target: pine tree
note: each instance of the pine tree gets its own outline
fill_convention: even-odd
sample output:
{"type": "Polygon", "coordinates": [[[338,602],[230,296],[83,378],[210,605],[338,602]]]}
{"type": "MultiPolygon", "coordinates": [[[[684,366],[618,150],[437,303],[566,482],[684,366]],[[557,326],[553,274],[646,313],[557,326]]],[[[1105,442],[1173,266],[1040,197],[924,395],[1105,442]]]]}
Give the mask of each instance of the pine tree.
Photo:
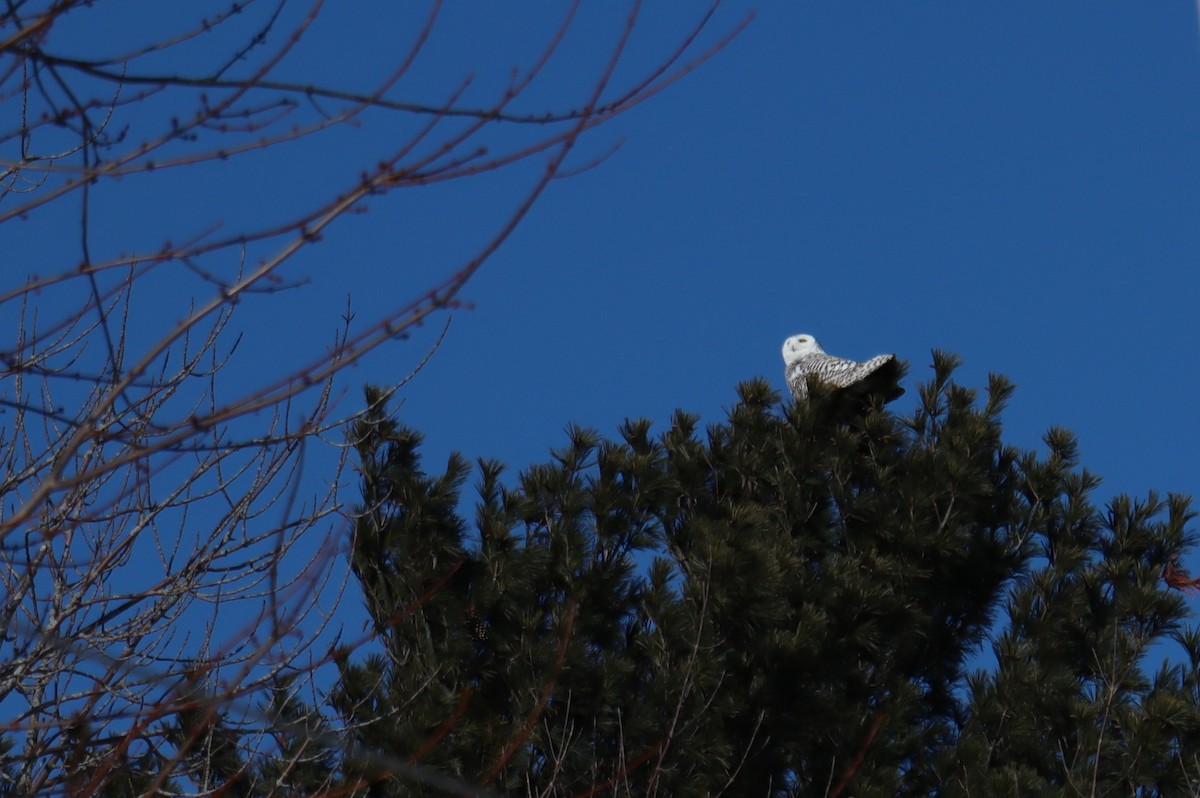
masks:
{"type": "MultiPolygon", "coordinates": [[[[1061,429],[1046,434],[1047,455],[1021,451],[1002,442],[1000,415],[1014,387],[993,375],[983,396],[954,382],[955,357],[934,353],[934,376],[907,417],[870,404],[850,408],[820,391],[804,404],[783,403],[764,382],[746,382],[726,420],[701,432],[696,418],[680,411],[657,437],[647,421],[627,421],[614,441],[574,426],[551,459],[508,480],[501,464],[480,460],[474,518],[464,518],[462,491],[471,469],[460,455],[428,474],[419,455],[421,436],[390,418],[382,391],[367,390],[368,411],[351,433],[361,460],[363,502],[355,517],[352,566],[379,639],[376,652],[343,656],[340,681],[330,700],[360,750],[377,751],[503,795],[818,795],[837,796],[1194,794],[1200,781],[1200,635],[1191,627],[1184,595],[1165,581],[1192,540],[1185,498],[1114,499],[1103,513],[1091,501],[1099,479],[1079,466],[1076,442],[1061,429]],[[1175,640],[1187,662],[1151,664],[1162,642],[1175,640]]],[[[337,767],[349,789],[376,796],[445,794],[375,761],[350,759],[337,767]]]]}

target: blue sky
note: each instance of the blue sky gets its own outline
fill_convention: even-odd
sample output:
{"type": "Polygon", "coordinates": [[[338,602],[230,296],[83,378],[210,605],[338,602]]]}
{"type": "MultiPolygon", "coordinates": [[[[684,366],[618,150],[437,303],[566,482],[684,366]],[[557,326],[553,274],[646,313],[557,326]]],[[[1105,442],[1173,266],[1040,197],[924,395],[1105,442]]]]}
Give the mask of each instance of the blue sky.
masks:
{"type": "MultiPolygon", "coordinates": [[[[665,421],[676,406],[717,421],[741,380],[764,375],[782,390],[779,342],[793,332],[814,332],[832,353],[859,358],[893,350],[911,363],[910,387],[927,375],[932,347],[963,356],[962,381],[982,387],[989,371],[1004,373],[1020,386],[1005,418],[1011,442],[1032,448],[1049,425],[1064,425],[1079,434],[1084,464],[1106,478],[1100,493],[1197,490],[1192,455],[1200,446],[1194,403],[1200,384],[1190,354],[1197,336],[1200,231],[1200,43],[1190,3],[1072,4],[782,3],[761,7],[748,30],[695,74],[595,135],[596,151],[621,137],[625,143],[601,167],[553,187],[521,229],[465,291],[475,310],[457,314],[443,348],[404,393],[403,418],[428,434],[431,451],[452,448],[521,465],[541,458],[571,420],[611,433],[627,415],[665,421]]],[[[716,26],[737,21],[752,5],[724,6],[716,26]]],[[[387,228],[395,210],[379,207],[371,222],[387,228]]],[[[373,364],[363,378],[388,380],[387,366],[373,364]]],[[[484,194],[480,216],[502,199],[484,194]]]]}
{"type": "MultiPolygon", "coordinates": [[[[859,359],[891,351],[910,362],[909,392],[894,408],[910,410],[935,347],[964,357],[961,382],[982,387],[989,371],[1004,373],[1020,386],[1005,418],[1010,442],[1028,448],[1053,424],[1076,431],[1086,467],[1104,477],[1100,499],[1119,492],[1195,492],[1200,430],[1193,407],[1200,385],[1193,363],[1200,235],[1200,49],[1195,7],[1187,2],[1097,2],[1085,4],[724,3],[703,40],[710,43],[754,12],[752,24],[712,60],[659,96],[590,134],[574,157],[578,165],[620,146],[597,167],[551,186],[521,226],[462,293],[474,308],[457,312],[441,349],[400,394],[399,418],[424,432],[435,463],[452,450],[524,466],[543,459],[573,421],[611,436],[626,417],[649,417],[661,428],[677,407],[720,421],[741,380],[763,376],[783,391],[780,342],[793,332],[812,332],[832,353],[859,359]]],[[[543,166],[537,158],[498,174],[376,198],[288,268],[309,283],[289,293],[249,300],[236,324],[245,336],[233,375],[247,381],[303,363],[329,343],[349,302],[360,325],[419,295],[488,240],[543,166]]],[[[104,187],[96,208],[94,256],[152,248],[218,222],[230,230],[307,208],[353,183],[360,170],[390,152],[413,123],[394,115],[366,114],[362,125],[190,173],[144,175],[104,187]]],[[[541,4],[461,3],[446,8],[422,57],[390,96],[427,102],[443,98],[469,72],[477,76],[464,99],[486,103],[511,67],[529,65],[559,20],[541,4]]],[[[417,19],[409,4],[368,2],[330,5],[283,74],[364,91],[396,60],[417,19]]],[[[539,111],[579,105],[610,50],[626,12],[613,4],[589,4],[520,110],[539,111]]],[[[196,11],[126,0],[89,11],[59,41],[112,53],[196,11]]],[[[616,84],[632,80],[672,47],[704,7],[673,3],[646,9],[616,84]]],[[[437,320],[411,340],[386,347],[343,376],[343,408],[355,409],[361,382],[394,383],[414,369],[441,326],[437,320]]],[[[0,249],[42,270],[73,256],[73,240],[55,241],[54,229],[74,223],[74,208],[46,216],[0,232],[0,249]]],[[[148,336],[183,312],[196,287],[166,276],[147,288],[151,301],[134,325],[148,336]]],[[[499,127],[494,146],[522,133],[499,127]]],[[[204,40],[193,55],[201,65],[212,42],[204,40]]]]}

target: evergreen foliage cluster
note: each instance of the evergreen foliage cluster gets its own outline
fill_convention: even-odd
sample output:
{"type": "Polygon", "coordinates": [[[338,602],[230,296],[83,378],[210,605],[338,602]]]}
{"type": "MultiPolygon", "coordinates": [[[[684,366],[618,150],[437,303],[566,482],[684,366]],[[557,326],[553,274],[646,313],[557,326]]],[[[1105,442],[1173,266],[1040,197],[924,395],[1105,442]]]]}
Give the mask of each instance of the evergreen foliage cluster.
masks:
{"type": "MultiPolygon", "coordinates": [[[[1000,415],[1014,387],[993,375],[984,396],[953,381],[956,358],[935,352],[934,373],[910,416],[840,404],[835,394],[785,406],[763,381],[744,383],[726,422],[699,431],[696,418],[680,411],[658,437],[644,420],[627,422],[615,441],[573,426],[565,446],[506,486],[500,463],[481,461],[475,518],[460,516],[460,493],[471,468],[456,455],[440,473],[427,474],[419,458],[420,435],[389,418],[381,392],[368,390],[370,412],[353,433],[362,461],[363,503],[355,532],[353,564],[383,648],[377,655],[345,658],[333,705],[364,748],[387,751],[503,795],[787,795],[804,796],[1181,795],[1200,791],[1200,642],[1182,594],[1162,582],[1163,569],[1192,542],[1186,498],[1116,499],[1102,512],[1091,501],[1099,480],[1079,465],[1076,441],[1060,428],[1046,434],[1047,455],[1018,450],[1002,441],[1000,415]],[[1183,647],[1176,663],[1162,660],[1166,640],[1183,647]]],[[[354,775],[379,795],[439,794],[364,764],[354,775]]]]}

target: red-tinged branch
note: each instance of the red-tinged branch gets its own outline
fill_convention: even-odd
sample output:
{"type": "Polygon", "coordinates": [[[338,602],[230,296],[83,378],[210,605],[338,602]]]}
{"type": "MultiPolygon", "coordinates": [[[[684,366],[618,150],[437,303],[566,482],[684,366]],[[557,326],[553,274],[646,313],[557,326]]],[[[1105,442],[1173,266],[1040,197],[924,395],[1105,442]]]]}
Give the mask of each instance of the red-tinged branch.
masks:
{"type": "Polygon", "coordinates": [[[1192,577],[1189,572],[1178,563],[1178,555],[1174,555],[1163,569],[1162,578],[1167,585],[1186,594],[1193,595],[1200,593],[1200,577],[1192,577]]]}
{"type": "Polygon", "coordinates": [[[479,783],[488,784],[493,780],[528,738],[543,712],[553,693],[559,676],[563,668],[571,639],[578,608],[574,600],[571,600],[563,624],[560,645],[553,672],[549,675],[536,704],[522,728],[481,779],[479,783]]]}
{"type": "Polygon", "coordinates": [[[865,737],[854,758],[848,765],[839,781],[828,793],[828,798],[838,798],[851,783],[862,763],[870,746],[879,730],[885,718],[883,710],[876,710],[873,719],[865,737]]]}

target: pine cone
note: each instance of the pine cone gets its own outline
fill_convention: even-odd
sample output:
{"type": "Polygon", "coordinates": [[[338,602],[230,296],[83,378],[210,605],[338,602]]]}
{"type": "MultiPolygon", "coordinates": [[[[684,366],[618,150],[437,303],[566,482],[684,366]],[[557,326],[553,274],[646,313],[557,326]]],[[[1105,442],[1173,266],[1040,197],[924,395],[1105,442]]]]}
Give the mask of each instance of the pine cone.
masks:
{"type": "Polygon", "coordinates": [[[484,642],[488,640],[489,632],[489,628],[479,616],[473,604],[466,607],[466,623],[472,637],[477,642],[484,642]]]}

